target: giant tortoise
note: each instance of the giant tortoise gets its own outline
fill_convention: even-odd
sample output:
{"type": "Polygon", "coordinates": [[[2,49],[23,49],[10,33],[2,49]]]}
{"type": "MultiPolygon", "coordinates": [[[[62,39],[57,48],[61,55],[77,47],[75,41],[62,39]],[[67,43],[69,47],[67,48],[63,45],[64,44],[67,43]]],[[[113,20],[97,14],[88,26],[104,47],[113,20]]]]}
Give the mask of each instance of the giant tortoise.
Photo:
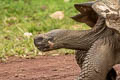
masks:
{"type": "Polygon", "coordinates": [[[117,76],[116,72],[113,67],[115,64],[119,64],[120,62],[120,18],[119,9],[120,11],[119,4],[120,4],[119,0],[99,0],[90,2],[85,3],[77,4],[74,5],[77,10],[81,13],[73,17],[70,17],[76,21],[84,23],[85,23],[92,28],[88,30],[66,30],[61,29],[53,30],[47,33],[38,35],[34,40],[35,46],[41,51],[48,51],[63,48],[72,49],[76,50],[75,57],[78,64],[81,68],[81,72],[79,76],[76,80],[116,80],[116,76],[117,76]]]}

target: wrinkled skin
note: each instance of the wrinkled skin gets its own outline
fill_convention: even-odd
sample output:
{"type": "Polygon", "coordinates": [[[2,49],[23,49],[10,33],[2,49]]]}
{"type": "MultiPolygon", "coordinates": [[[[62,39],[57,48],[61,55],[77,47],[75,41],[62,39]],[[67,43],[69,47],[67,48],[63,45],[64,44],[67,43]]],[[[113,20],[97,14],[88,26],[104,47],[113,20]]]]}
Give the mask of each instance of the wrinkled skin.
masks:
{"type": "MultiPolygon", "coordinates": [[[[60,30],[54,30],[50,32],[43,34],[41,34],[35,38],[34,42],[36,47],[40,50],[43,51],[48,51],[62,48],[73,49],[77,50],[76,54],[76,58],[77,62],[81,68],[82,70],[78,79],[76,80],[116,80],[116,73],[114,69],[112,67],[116,64],[120,63],[119,56],[120,56],[119,52],[120,48],[119,40],[120,42],[120,35],[118,31],[114,29],[110,28],[106,26],[105,19],[100,17],[99,16],[98,22],[97,20],[96,26],[94,21],[92,21],[88,23],[84,22],[87,24],[91,27],[93,27],[92,29],[88,30],[80,31],[68,30],[64,30],[58,29],[60,30]]],[[[73,19],[77,21],[77,17],[72,17],[73,19]]],[[[87,20],[91,19],[90,20],[94,18],[86,18],[87,20]]],[[[82,15],[78,15],[80,16],[82,15]]],[[[82,19],[84,18],[80,18],[82,19]]],[[[95,19],[97,19],[96,17],[95,19]]],[[[81,21],[80,19],[79,21],[81,21]]]]}

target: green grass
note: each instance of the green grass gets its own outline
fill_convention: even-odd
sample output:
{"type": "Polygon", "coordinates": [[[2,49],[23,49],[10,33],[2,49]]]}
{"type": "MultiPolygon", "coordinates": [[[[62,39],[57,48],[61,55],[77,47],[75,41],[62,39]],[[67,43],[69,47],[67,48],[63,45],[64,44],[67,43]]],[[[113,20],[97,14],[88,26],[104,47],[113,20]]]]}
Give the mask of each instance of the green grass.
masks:
{"type": "MultiPolygon", "coordinates": [[[[15,55],[16,56],[22,56],[31,55],[36,56],[38,53],[39,52],[35,47],[33,43],[33,39],[37,34],[47,32],[51,30],[60,28],[63,29],[75,29],[71,26],[76,25],[82,25],[70,19],[69,17],[74,15],[78,13],[75,9],[73,5],[75,4],[73,3],[79,3],[88,0],[69,0],[71,1],[66,3],[62,0],[0,0],[0,58],[6,58],[6,57],[15,55]],[[52,19],[48,16],[51,14],[55,12],[56,11],[63,11],[65,15],[64,19],[62,20],[58,20],[52,19]],[[33,36],[29,37],[25,37],[24,34],[25,32],[29,32],[33,34],[33,36]],[[42,8],[45,7],[46,9],[42,8]]],[[[88,27],[82,27],[85,29],[88,27]]],[[[82,24],[83,26],[87,26],[83,24],[82,24]]]]}

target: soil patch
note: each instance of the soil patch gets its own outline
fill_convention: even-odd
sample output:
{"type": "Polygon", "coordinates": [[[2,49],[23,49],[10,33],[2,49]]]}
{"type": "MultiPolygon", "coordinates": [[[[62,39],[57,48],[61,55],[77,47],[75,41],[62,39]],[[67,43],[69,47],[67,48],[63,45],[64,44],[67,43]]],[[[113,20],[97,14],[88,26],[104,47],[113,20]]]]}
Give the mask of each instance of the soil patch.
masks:
{"type": "MultiPolygon", "coordinates": [[[[61,55],[57,56],[41,56],[37,57],[34,59],[25,59],[13,57],[9,58],[8,62],[6,63],[0,63],[0,80],[73,80],[79,75],[80,71],[80,69],[76,63],[74,56],[75,55],[61,55]]],[[[118,73],[120,72],[120,70],[119,65],[115,67],[118,73]]]]}

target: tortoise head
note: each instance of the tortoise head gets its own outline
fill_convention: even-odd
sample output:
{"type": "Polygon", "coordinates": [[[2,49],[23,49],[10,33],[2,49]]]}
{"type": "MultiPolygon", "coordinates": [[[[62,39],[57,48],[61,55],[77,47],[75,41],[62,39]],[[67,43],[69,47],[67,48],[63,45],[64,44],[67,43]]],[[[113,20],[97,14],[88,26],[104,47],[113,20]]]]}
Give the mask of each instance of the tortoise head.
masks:
{"type": "Polygon", "coordinates": [[[65,37],[65,34],[67,36],[66,32],[68,32],[66,30],[56,29],[58,30],[53,30],[49,32],[44,34],[40,34],[34,38],[34,43],[35,45],[39,50],[45,52],[43,51],[48,51],[58,49],[63,47],[63,42],[65,42],[65,39],[68,39],[63,37],[65,37]]]}
{"type": "Polygon", "coordinates": [[[55,37],[56,32],[52,31],[44,34],[40,34],[34,38],[34,43],[37,48],[41,51],[48,51],[54,49],[55,45],[54,43],[55,37]]]}
{"type": "MultiPolygon", "coordinates": [[[[70,30],[56,29],[58,30],[53,30],[49,32],[44,34],[40,34],[34,38],[34,43],[37,48],[41,51],[47,51],[54,50],[62,48],[70,49],[74,49],[76,50],[80,49],[80,45],[82,44],[80,40],[82,39],[80,38],[89,32],[90,31],[84,31],[74,30],[70,30]]],[[[82,49],[86,49],[86,47],[82,47],[82,49]]],[[[84,41],[83,39],[82,41],[84,41]]],[[[86,45],[88,45],[87,43],[86,45]]],[[[86,38],[85,39],[86,41],[86,38]]]]}

